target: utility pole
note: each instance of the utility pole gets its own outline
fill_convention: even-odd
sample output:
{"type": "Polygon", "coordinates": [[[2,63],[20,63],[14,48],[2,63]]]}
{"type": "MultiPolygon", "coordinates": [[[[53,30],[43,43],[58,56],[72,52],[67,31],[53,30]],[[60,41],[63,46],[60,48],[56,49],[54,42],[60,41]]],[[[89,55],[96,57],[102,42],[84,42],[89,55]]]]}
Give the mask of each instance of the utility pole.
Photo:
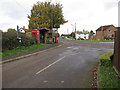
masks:
{"type": "MultiPolygon", "coordinates": [[[[52,38],[52,45],[53,43],[53,11],[52,9],[51,18],[51,33],[52,35],[51,34],[52,38]]],[[[53,7],[52,6],[52,8],[53,8],[53,7]]]]}
{"type": "Polygon", "coordinates": [[[75,24],[75,41],[76,39],[76,22],[75,24]]]}

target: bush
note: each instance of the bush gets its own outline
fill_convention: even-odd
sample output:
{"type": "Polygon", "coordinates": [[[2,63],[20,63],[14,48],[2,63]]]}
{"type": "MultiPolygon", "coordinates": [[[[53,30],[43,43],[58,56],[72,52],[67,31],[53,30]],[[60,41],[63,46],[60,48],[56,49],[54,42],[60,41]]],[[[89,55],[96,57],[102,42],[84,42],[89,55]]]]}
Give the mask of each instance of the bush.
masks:
{"type": "Polygon", "coordinates": [[[113,55],[113,52],[108,52],[110,53],[106,53],[100,56],[99,61],[100,59],[100,66],[106,66],[107,67],[112,66],[111,60],[110,57],[111,56],[113,55]]]}
{"type": "Polygon", "coordinates": [[[120,84],[119,83],[119,78],[118,74],[117,74],[112,66],[111,59],[110,61],[110,56],[113,55],[113,52],[109,52],[111,53],[106,53],[100,56],[99,61],[100,59],[100,62],[98,71],[99,81],[98,79],[99,83],[99,87],[97,87],[102,89],[103,88],[119,88],[120,84]]]}
{"type": "Polygon", "coordinates": [[[34,44],[37,44],[38,42],[38,40],[34,38],[28,37],[25,35],[27,34],[19,33],[19,38],[20,36],[22,40],[20,41],[22,42],[18,42],[17,37],[17,36],[16,32],[3,32],[2,35],[2,51],[9,50],[11,50],[18,47],[25,46],[30,46],[34,44]]]}

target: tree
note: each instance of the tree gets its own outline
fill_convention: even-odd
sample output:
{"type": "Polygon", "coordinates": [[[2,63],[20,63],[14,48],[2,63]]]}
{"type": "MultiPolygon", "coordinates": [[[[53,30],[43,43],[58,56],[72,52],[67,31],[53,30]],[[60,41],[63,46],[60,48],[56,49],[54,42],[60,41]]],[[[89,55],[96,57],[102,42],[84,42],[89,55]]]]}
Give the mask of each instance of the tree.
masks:
{"type": "Polygon", "coordinates": [[[89,39],[93,39],[93,35],[95,34],[92,29],[89,34],[89,39]]]}
{"type": "Polygon", "coordinates": [[[10,28],[6,31],[9,32],[16,32],[16,30],[11,28],[10,28]]]}
{"type": "Polygon", "coordinates": [[[75,38],[75,32],[73,32],[69,35],[74,38],[75,38]]]}
{"type": "Polygon", "coordinates": [[[62,10],[62,5],[58,3],[54,4],[51,4],[51,2],[43,2],[45,3],[41,2],[37,2],[37,4],[34,4],[34,5],[31,10],[31,14],[29,16],[28,14],[29,22],[29,29],[43,28],[44,27],[53,29],[51,28],[59,28],[61,24],[63,24],[67,22],[67,21],[64,20],[62,10]]]}
{"type": "Polygon", "coordinates": [[[89,34],[92,35],[96,34],[94,33],[92,29],[89,34]]]}

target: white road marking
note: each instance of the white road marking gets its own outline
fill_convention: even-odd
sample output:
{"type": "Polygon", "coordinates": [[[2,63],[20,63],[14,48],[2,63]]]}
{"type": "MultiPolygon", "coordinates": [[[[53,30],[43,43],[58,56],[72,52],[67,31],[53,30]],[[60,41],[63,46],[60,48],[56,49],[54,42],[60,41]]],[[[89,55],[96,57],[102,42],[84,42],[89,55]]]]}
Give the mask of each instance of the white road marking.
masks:
{"type": "Polygon", "coordinates": [[[61,58],[49,65],[36,73],[37,74],[39,74],[53,65],[65,58],[65,56],[61,58]]]}

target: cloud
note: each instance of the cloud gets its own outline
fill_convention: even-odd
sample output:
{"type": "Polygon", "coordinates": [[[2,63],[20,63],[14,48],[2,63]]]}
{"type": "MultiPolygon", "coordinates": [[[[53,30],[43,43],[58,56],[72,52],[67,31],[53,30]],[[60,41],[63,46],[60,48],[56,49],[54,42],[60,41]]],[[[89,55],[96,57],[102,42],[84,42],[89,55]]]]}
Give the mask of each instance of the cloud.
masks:
{"type": "Polygon", "coordinates": [[[2,7],[2,11],[3,13],[1,14],[5,14],[3,15],[8,16],[13,19],[19,19],[23,18],[26,13],[23,8],[22,8],[18,5],[17,4],[15,1],[10,0],[10,1],[5,0],[0,3],[0,7],[2,7]]]}
{"type": "MultiPolygon", "coordinates": [[[[63,25],[61,25],[61,27],[59,30],[60,33],[64,33],[65,31],[67,34],[67,29],[69,29],[69,32],[73,32],[72,31],[71,27],[72,28],[71,24],[75,24],[76,21],[77,25],[77,30],[81,30],[85,29],[89,30],[93,30],[95,31],[99,26],[103,25],[114,24],[116,27],[117,25],[118,15],[117,4],[119,0],[52,0],[53,3],[58,2],[60,2],[63,6],[63,14],[65,19],[69,21],[67,24],[63,25]]],[[[4,30],[5,31],[9,28],[16,28],[16,25],[19,25],[21,28],[24,24],[27,28],[28,24],[28,21],[27,14],[30,14],[30,11],[32,7],[38,0],[5,0],[0,0],[0,29],[4,30]]],[[[49,0],[39,0],[40,1],[51,1],[49,0]]]]}
{"type": "MultiPolygon", "coordinates": [[[[83,0],[85,1],[81,0],[74,0],[74,2],[72,2],[74,6],[75,3],[76,7],[75,5],[74,9],[72,8],[73,6],[72,7],[70,3],[68,6],[71,6],[70,10],[69,8],[67,12],[69,12],[68,14],[64,14],[68,17],[69,23],[70,24],[72,23],[73,25],[76,21],[77,25],[77,30],[81,31],[81,30],[85,29],[90,31],[91,30],[95,31],[98,28],[103,25],[107,25],[112,24],[116,26],[118,26],[118,9],[117,9],[118,7],[117,6],[118,0],[108,0],[110,1],[102,0],[88,0],[90,1],[86,0],[87,1],[83,0]],[[80,2],[75,2],[78,1],[80,2]]],[[[67,27],[67,26],[68,25],[64,25],[60,27],[65,28],[67,27]]],[[[64,29],[60,29],[59,29],[60,32],[62,32],[60,31],[64,29]]],[[[65,30],[67,31],[67,29],[65,29],[64,30],[63,33],[65,30]]]]}

